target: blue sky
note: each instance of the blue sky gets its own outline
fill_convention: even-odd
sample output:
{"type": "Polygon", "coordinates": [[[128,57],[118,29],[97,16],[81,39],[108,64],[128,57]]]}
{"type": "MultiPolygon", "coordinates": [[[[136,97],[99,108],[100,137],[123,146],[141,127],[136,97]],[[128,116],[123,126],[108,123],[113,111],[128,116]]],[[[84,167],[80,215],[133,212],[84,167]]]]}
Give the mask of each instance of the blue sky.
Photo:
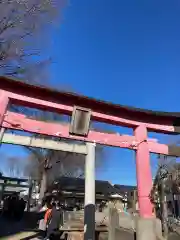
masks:
{"type": "MultiPolygon", "coordinates": [[[[69,6],[64,9],[61,21],[52,35],[53,45],[49,50],[53,59],[53,63],[50,69],[51,82],[55,86],[69,88],[80,93],[116,103],[144,108],[168,111],[180,111],[179,97],[180,79],[180,2],[172,0],[156,1],[128,0],[124,1],[118,0],[71,0],[69,6]]],[[[115,183],[119,183],[130,184],[135,183],[135,175],[134,154],[127,150],[118,150],[108,150],[108,160],[104,169],[98,173],[98,178],[107,179],[115,183]]],[[[157,136],[163,142],[167,142],[171,139],[166,136],[157,136]]]]}

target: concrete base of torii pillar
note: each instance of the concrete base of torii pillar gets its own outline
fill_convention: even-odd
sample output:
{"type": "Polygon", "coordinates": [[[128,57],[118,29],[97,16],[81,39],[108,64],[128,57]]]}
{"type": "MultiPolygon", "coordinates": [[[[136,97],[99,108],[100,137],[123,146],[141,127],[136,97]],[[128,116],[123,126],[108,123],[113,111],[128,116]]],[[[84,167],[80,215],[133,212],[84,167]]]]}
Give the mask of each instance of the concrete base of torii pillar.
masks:
{"type": "Polygon", "coordinates": [[[136,240],[162,240],[164,239],[162,235],[162,231],[161,222],[159,219],[153,218],[137,218],[136,225],[136,240]]]}

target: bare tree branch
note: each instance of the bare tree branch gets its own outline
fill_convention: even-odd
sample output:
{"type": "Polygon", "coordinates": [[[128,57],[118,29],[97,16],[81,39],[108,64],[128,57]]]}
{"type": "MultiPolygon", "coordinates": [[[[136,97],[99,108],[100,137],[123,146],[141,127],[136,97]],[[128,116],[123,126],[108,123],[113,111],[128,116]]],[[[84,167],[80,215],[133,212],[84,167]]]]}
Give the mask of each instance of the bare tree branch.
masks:
{"type": "MultiPolygon", "coordinates": [[[[48,68],[52,58],[48,57],[42,60],[42,53],[45,46],[43,42],[50,44],[50,37],[52,36],[47,37],[47,30],[51,29],[54,23],[59,19],[60,11],[66,0],[0,0],[0,75],[5,75],[38,85],[41,84],[49,83],[49,73],[48,68]]],[[[50,182],[54,180],[55,177],[62,176],[69,176],[78,177],[84,175],[84,156],[80,155],[54,151],[44,149],[26,148],[29,154],[25,168],[21,169],[26,176],[32,177],[40,180],[43,178],[42,174],[47,174],[50,182]],[[48,171],[48,164],[52,166],[48,171]]],[[[36,119],[44,121],[59,122],[67,124],[68,119],[63,116],[54,113],[44,112],[37,110],[19,107],[11,106],[14,111],[22,112],[36,119]]],[[[97,166],[102,165],[103,148],[99,147],[96,148],[97,154],[97,166]]],[[[9,161],[9,168],[15,169],[14,163],[11,158],[9,161]]],[[[40,136],[38,137],[48,138],[44,136],[40,136]]],[[[15,170],[10,171],[14,173],[15,175],[15,170]]],[[[59,142],[61,139],[57,139],[59,142]]]]}
{"type": "Polygon", "coordinates": [[[51,39],[46,36],[40,44],[37,43],[46,28],[50,29],[53,23],[57,20],[59,20],[59,14],[65,2],[64,0],[1,0],[0,3],[0,74],[3,75],[14,76],[18,78],[24,79],[27,77],[25,72],[29,72],[28,67],[29,63],[36,65],[36,61],[32,57],[40,53],[43,48],[42,43],[46,42],[45,40],[46,38],[49,45],[51,39]],[[27,69],[21,73],[20,69],[27,69]]]}

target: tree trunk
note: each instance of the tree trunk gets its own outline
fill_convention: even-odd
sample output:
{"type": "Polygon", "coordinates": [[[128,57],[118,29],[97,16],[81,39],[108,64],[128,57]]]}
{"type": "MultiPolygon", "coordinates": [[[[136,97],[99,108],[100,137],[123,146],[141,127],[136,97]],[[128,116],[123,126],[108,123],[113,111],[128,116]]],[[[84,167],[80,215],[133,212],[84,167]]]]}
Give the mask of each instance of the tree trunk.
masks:
{"type": "Polygon", "coordinates": [[[29,188],[28,195],[27,208],[27,212],[30,212],[31,204],[32,193],[33,187],[33,183],[32,178],[29,182],[29,188]]]}
{"type": "Polygon", "coordinates": [[[42,177],[40,185],[40,191],[39,200],[39,204],[42,204],[42,201],[44,197],[45,193],[47,189],[47,184],[48,180],[47,177],[48,179],[47,169],[43,169],[42,177]]]}
{"type": "Polygon", "coordinates": [[[161,203],[162,219],[163,235],[164,239],[167,239],[168,237],[168,228],[167,221],[168,217],[167,206],[167,201],[165,191],[165,181],[163,178],[161,181],[161,193],[160,195],[161,199],[161,203]]]}

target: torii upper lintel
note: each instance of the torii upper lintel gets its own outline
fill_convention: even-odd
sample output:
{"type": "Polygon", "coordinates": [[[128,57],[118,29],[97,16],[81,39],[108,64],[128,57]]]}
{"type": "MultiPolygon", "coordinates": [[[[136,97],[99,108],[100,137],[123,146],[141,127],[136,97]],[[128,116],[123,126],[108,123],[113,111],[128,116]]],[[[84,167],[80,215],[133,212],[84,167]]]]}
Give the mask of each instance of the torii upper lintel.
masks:
{"type": "Polygon", "coordinates": [[[156,111],[147,110],[119,105],[108,102],[98,100],[73,93],[61,91],[59,91],[38,86],[34,86],[26,83],[13,80],[5,77],[1,77],[0,82],[0,89],[6,91],[8,95],[12,102],[21,105],[25,105],[31,107],[53,111],[71,115],[73,106],[79,106],[91,109],[92,111],[92,119],[98,121],[117,125],[130,127],[135,129],[138,125],[144,124],[148,130],[159,132],[174,134],[175,133],[180,133],[180,113],[172,113],[156,111]]]}

